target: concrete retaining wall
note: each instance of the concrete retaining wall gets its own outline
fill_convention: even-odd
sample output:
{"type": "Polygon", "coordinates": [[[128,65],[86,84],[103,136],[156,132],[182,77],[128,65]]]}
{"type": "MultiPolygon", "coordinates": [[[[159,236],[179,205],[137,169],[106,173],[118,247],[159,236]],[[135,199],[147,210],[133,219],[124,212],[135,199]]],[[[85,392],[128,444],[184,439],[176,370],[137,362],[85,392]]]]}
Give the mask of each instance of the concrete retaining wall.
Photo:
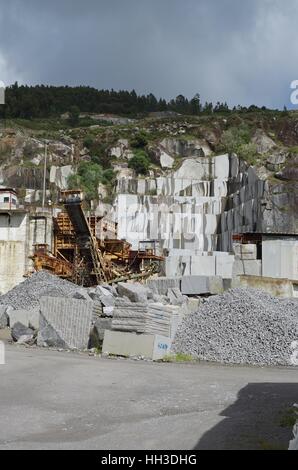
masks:
{"type": "Polygon", "coordinates": [[[279,279],[267,277],[255,276],[248,276],[243,275],[239,276],[240,286],[250,287],[263,290],[274,296],[279,297],[293,297],[294,293],[293,282],[288,279],[279,279]]]}

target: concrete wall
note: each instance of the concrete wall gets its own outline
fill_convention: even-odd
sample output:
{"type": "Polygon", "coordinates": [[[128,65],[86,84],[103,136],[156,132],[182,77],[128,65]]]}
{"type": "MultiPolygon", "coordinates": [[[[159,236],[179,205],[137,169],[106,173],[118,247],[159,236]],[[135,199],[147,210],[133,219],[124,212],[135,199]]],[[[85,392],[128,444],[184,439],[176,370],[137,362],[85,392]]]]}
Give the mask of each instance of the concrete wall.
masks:
{"type": "Polygon", "coordinates": [[[26,271],[28,251],[27,250],[27,243],[29,232],[28,215],[25,211],[21,212],[10,212],[9,214],[4,212],[0,213],[0,292],[3,294],[25,279],[23,277],[26,271]]]}
{"type": "Polygon", "coordinates": [[[295,296],[294,293],[294,288],[293,283],[288,279],[279,279],[267,277],[255,276],[250,275],[246,276],[242,274],[239,278],[239,283],[241,286],[254,288],[263,290],[267,292],[273,296],[280,297],[291,297],[295,296]]]}
{"type": "Polygon", "coordinates": [[[52,219],[50,216],[44,217],[31,217],[27,211],[12,211],[8,212],[2,211],[0,214],[0,292],[3,294],[24,280],[24,276],[32,267],[32,261],[28,258],[33,252],[33,243],[48,243],[51,248],[52,242],[52,219]]]}

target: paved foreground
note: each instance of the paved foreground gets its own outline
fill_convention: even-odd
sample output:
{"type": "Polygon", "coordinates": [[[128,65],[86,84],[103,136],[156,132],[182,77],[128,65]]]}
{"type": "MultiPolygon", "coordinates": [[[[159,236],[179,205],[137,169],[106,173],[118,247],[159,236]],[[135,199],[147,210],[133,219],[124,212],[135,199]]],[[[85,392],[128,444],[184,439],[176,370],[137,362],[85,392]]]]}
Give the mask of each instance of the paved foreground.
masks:
{"type": "Polygon", "coordinates": [[[6,365],[0,367],[0,449],[210,449],[253,449],[286,448],[292,436],[287,412],[294,402],[298,403],[298,370],[291,368],[267,368],[223,366],[210,364],[157,364],[124,360],[101,359],[79,354],[7,346],[6,365]]]}

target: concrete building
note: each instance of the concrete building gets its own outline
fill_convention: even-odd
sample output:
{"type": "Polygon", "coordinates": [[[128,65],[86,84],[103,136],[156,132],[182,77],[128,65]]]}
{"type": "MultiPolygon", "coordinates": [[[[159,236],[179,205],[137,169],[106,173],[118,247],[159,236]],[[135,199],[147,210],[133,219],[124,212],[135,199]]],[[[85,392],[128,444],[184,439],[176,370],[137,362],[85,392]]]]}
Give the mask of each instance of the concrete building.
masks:
{"type": "Polygon", "coordinates": [[[18,201],[16,193],[14,189],[12,188],[8,188],[0,187],[0,209],[16,209],[18,206],[18,201]]]}
{"type": "Polygon", "coordinates": [[[24,277],[33,266],[29,257],[32,255],[35,243],[47,243],[50,247],[52,242],[52,216],[48,213],[31,213],[25,209],[20,207],[18,201],[15,190],[8,188],[1,188],[0,193],[0,293],[3,294],[25,279],[24,277]]]}

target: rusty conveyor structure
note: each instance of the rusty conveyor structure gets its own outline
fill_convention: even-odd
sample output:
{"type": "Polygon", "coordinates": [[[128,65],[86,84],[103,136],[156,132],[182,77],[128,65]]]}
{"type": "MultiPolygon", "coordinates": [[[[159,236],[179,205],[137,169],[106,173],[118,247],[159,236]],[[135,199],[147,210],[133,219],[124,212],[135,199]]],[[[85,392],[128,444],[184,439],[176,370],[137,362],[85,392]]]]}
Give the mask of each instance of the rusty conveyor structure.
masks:
{"type": "Polygon", "coordinates": [[[117,282],[129,279],[145,278],[160,270],[160,265],[164,258],[156,254],[155,242],[150,241],[140,242],[138,250],[131,250],[131,245],[124,240],[96,238],[96,224],[100,221],[101,217],[92,216],[86,217],[83,207],[83,200],[81,191],[70,190],[61,192],[64,211],[60,213],[53,219],[54,225],[54,237],[53,252],[49,251],[49,247],[41,244],[35,245],[35,250],[32,257],[35,270],[46,269],[63,278],[68,279],[80,285],[89,286],[105,283],[117,282]]]}

